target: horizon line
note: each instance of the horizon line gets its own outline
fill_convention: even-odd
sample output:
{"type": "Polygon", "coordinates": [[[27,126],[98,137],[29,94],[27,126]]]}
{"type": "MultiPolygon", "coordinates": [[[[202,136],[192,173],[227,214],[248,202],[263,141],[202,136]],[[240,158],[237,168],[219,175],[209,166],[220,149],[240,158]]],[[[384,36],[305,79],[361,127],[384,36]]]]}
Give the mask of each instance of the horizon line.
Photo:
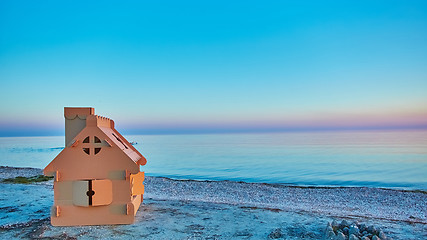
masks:
{"type": "MultiPolygon", "coordinates": [[[[325,132],[366,131],[392,131],[427,130],[427,124],[421,125],[391,126],[353,126],[331,127],[322,126],[312,127],[294,127],[248,128],[162,128],[140,129],[123,128],[119,129],[124,135],[191,135],[214,134],[233,134],[282,133],[314,132],[325,132]]],[[[55,136],[64,136],[64,129],[39,129],[39,131],[30,131],[27,129],[15,129],[10,131],[6,131],[0,128],[0,137],[32,137],[55,136]]]]}

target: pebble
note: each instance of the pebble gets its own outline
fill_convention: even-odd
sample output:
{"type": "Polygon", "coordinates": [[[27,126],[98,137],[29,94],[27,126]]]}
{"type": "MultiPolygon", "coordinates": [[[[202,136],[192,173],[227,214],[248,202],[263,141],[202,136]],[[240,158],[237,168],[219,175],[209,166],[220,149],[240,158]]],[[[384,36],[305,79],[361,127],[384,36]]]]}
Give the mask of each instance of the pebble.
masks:
{"type": "Polygon", "coordinates": [[[346,239],[345,235],[341,232],[338,232],[335,239],[338,240],[345,240],[346,239]]]}
{"type": "Polygon", "coordinates": [[[348,227],[350,225],[346,220],[342,220],[342,221],[339,226],[341,228],[348,227]]]}
{"type": "Polygon", "coordinates": [[[383,231],[380,230],[378,234],[378,237],[385,240],[386,238],[386,236],[383,231]]]}
{"type": "Polygon", "coordinates": [[[369,226],[367,229],[368,232],[372,234],[376,234],[377,233],[377,229],[373,226],[369,226]]]}
{"type": "Polygon", "coordinates": [[[336,237],[335,233],[332,231],[330,231],[325,234],[325,239],[330,240],[334,240],[336,237]]]}
{"type": "Polygon", "coordinates": [[[355,225],[353,225],[353,227],[352,225],[348,231],[348,235],[352,235],[350,234],[356,235],[356,236],[360,234],[359,228],[355,225]]]}
{"type": "Polygon", "coordinates": [[[356,235],[352,234],[350,234],[349,239],[350,240],[359,240],[359,239],[356,235]]]}
{"type": "Polygon", "coordinates": [[[325,232],[325,239],[335,239],[336,236],[331,225],[332,224],[328,224],[326,229],[325,232]]]}
{"type": "Polygon", "coordinates": [[[346,235],[348,235],[349,231],[349,228],[348,227],[344,227],[343,229],[343,233],[346,235]]]}
{"type": "Polygon", "coordinates": [[[285,235],[283,235],[280,228],[278,228],[274,230],[267,236],[271,239],[276,239],[281,238],[285,235]]]}
{"type": "Polygon", "coordinates": [[[339,225],[336,220],[333,220],[331,224],[332,227],[338,227],[339,225]]]}

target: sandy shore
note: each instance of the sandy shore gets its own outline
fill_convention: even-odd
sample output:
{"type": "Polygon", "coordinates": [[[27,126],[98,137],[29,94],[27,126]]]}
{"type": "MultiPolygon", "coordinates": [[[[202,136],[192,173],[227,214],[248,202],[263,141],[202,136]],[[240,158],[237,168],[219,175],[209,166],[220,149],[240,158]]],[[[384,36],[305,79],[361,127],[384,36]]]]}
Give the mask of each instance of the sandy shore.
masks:
{"type": "MultiPolygon", "coordinates": [[[[427,193],[371,188],[334,188],[302,187],[223,181],[191,181],[175,180],[158,177],[146,177],[145,183],[146,191],[144,203],[136,217],[136,223],[132,225],[52,228],[49,223],[49,209],[53,201],[52,182],[25,185],[0,183],[0,236],[12,238],[49,238],[53,237],[87,239],[95,237],[114,238],[144,237],[154,239],[267,239],[271,232],[280,229],[288,239],[321,239],[327,222],[344,219],[372,224],[382,228],[388,237],[395,239],[427,239],[427,193]]],[[[21,176],[33,176],[41,173],[41,169],[0,167],[0,179],[21,176]]]]}

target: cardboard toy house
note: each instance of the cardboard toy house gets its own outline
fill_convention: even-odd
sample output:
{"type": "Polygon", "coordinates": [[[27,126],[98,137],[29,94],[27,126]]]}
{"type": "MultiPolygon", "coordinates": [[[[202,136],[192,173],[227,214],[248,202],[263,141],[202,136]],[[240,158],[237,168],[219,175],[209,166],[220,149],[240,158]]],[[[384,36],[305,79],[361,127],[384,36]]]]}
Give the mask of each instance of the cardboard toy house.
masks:
{"type": "Polygon", "coordinates": [[[134,222],[134,217],[143,199],[144,187],[143,183],[144,177],[144,172],[140,172],[140,165],[146,165],[146,159],[115,129],[113,120],[94,114],[94,108],[66,108],[64,109],[65,123],[65,147],[44,170],[44,175],[54,176],[54,203],[51,213],[51,223],[55,226],[90,225],[119,224],[130,224],[134,222]]]}

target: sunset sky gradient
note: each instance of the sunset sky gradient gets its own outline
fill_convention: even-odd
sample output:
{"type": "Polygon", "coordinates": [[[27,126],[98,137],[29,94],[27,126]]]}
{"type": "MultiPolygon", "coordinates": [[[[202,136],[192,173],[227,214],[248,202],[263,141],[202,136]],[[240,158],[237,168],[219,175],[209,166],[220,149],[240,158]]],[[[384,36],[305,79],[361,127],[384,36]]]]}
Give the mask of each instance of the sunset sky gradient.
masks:
{"type": "Polygon", "coordinates": [[[427,1],[199,1],[121,1],[0,1],[0,136],[63,135],[63,106],[94,106],[97,114],[108,116],[116,121],[116,127],[126,134],[193,133],[365,129],[416,129],[427,128],[427,1]]]}

